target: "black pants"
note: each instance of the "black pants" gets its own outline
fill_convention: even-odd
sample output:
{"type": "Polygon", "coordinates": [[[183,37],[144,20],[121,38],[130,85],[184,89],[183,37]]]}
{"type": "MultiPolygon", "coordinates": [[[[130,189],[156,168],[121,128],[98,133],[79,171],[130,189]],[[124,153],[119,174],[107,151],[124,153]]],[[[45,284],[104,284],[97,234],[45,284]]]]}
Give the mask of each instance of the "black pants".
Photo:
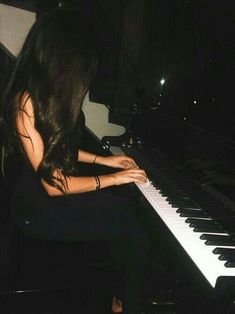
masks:
{"type": "Polygon", "coordinates": [[[12,203],[15,215],[16,224],[22,231],[29,235],[42,239],[53,241],[73,242],[78,241],[92,241],[103,240],[109,245],[115,265],[119,270],[124,282],[124,294],[123,305],[124,313],[129,314],[140,314],[140,309],[141,297],[143,286],[144,273],[149,244],[148,239],[133,211],[131,201],[113,193],[109,192],[109,189],[67,196],[57,197],[49,197],[45,192],[35,176],[35,174],[29,171],[24,172],[15,192],[12,203]]]}

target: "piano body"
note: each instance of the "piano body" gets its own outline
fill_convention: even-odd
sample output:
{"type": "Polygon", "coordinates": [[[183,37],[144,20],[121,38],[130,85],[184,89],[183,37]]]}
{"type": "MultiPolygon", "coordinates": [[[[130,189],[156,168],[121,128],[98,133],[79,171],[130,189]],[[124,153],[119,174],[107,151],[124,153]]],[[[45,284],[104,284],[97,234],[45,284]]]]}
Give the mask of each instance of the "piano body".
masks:
{"type": "MultiPolygon", "coordinates": [[[[131,192],[141,204],[138,214],[148,231],[152,240],[151,269],[147,279],[157,291],[168,291],[168,301],[159,298],[154,302],[166,303],[166,307],[173,303],[178,313],[233,313],[234,309],[233,304],[235,297],[235,265],[234,261],[235,247],[234,229],[235,223],[235,199],[228,196],[215,185],[211,184],[202,185],[197,178],[179,168],[176,162],[165,152],[156,147],[149,147],[130,144],[131,141],[124,142],[120,140],[120,146],[112,146],[112,142],[117,145],[118,137],[105,137],[102,143],[105,148],[109,147],[112,154],[125,154],[134,158],[140,167],[146,170],[149,180],[146,185],[136,184],[131,187],[131,192]],[[159,258],[164,266],[167,275],[172,278],[164,283],[159,264],[159,258]]],[[[234,151],[234,147],[230,146],[230,158],[234,151]]],[[[184,125],[185,131],[190,132],[188,125],[184,125]]]]}

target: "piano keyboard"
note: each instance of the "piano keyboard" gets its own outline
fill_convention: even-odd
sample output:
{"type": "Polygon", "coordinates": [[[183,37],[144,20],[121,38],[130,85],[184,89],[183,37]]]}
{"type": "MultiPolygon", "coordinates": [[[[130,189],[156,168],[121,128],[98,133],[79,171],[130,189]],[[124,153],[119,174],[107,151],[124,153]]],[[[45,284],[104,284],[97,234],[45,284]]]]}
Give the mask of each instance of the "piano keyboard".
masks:
{"type": "MultiPolygon", "coordinates": [[[[160,217],[171,232],[181,245],[204,276],[213,288],[215,288],[217,278],[220,276],[235,276],[235,267],[225,267],[225,260],[218,260],[218,254],[212,252],[217,248],[224,248],[235,249],[235,241],[233,245],[205,245],[206,240],[199,238],[203,235],[222,235],[225,237],[230,237],[225,231],[217,232],[211,232],[207,231],[199,232],[195,232],[186,221],[189,218],[180,216],[180,212],[177,212],[178,208],[172,206],[168,201],[167,196],[163,196],[160,189],[156,188],[153,182],[150,181],[146,184],[135,183],[137,187],[146,198],[156,212],[160,217]]],[[[118,147],[111,146],[110,149],[113,155],[124,155],[124,152],[118,147]]],[[[211,222],[213,219],[209,217],[200,218],[211,222]]]]}

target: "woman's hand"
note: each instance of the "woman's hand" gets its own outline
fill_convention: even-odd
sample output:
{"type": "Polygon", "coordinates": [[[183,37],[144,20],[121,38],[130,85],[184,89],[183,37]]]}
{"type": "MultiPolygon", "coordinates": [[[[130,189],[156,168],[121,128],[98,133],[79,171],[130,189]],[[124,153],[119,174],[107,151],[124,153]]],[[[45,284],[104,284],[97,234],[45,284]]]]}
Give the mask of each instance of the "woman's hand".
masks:
{"type": "Polygon", "coordinates": [[[106,166],[114,168],[127,169],[134,168],[138,168],[138,167],[134,160],[131,158],[127,156],[119,155],[121,156],[113,156],[103,157],[103,161],[102,164],[106,165],[106,166]]]}
{"type": "Polygon", "coordinates": [[[113,173],[112,175],[114,179],[114,185],[119,185],[123,184],[132,183],[132,182],[145,184],[147,181],[147,176],[144,170],[135,168],[131,168],[131,169],[120,171],[116,173],[113,173]]]}

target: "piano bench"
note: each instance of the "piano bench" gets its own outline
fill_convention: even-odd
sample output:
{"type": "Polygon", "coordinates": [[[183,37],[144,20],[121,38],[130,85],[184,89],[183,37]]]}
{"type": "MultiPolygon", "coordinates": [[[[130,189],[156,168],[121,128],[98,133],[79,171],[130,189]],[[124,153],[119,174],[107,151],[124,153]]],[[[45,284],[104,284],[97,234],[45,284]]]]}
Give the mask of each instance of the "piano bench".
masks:
{"type": "Polygon", "coordinates": [[[116,287],[120,285],[120,279],[118,273],[113,267],[111,259],[109,255],[108,249],[103,242],[85,243],[86,242],[77,243],[58,243],[34,239],[26,235],[16,228],[13,233],[10,246],[10,254],[9,262],[1,272],[0,285],[0,312],[9,313],[39,314],[46,313],[54,314],[63,313],[90,313],[88,314],[110,313],[113,293],[116,287]]]}

